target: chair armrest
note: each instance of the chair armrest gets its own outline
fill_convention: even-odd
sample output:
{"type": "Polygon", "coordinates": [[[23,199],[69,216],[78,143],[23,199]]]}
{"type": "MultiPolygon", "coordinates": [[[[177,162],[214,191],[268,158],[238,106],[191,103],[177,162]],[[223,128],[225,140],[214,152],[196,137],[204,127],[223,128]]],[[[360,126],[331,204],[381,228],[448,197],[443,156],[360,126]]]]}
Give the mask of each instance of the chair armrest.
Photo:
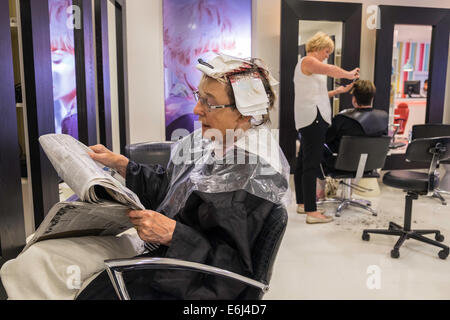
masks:
{"type": "Polygon", "coordinates": [[[219,268],[206,265],[177,259],[161,258],[133,258],[129,259],[105,260],[106,269],[117,295],[120,300],[130,300],[130,299],[122,274],[124,271],[148,269],[171,269],[193,271],[220,276],[236,280],[246,284],[260,289],[265,293],[269,290],[269,286],[250,278],[219,268]]]}
{"type": "Polygon", "coordinates": [[[337,153],[333,153],[333,152],[330,148],[326,143],[324,143],[324,147],[326,150],[328,152],[333,156],[337,157],[338,155],[337,153]]]}
{"type": "Polygon", "coordinates": [[[398,149],[406,146],[406,143],[394,142],[389,145],[389,149],[398,149]]]}

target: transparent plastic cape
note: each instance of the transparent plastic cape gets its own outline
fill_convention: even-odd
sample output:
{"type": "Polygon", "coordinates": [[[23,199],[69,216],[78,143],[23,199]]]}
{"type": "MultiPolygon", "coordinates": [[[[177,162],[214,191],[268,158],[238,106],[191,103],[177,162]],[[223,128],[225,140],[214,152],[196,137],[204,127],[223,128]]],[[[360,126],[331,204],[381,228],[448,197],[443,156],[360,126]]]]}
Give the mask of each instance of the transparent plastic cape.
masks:
{"type": "Polygon", "coordinates": [[[172,148],[171,157],[168,167],[168,174],[170,178],[169,191],[157,211],[165,213],[168,217],[173,218],[185,205],[192,192],[197,191],[205,193],[222,193],[243,190],[251,194],[279,205],[287,206],[290,201],[289,181],[290,167],[278,143],[267,126],[263,125],[240,133],[233,143],[225,149],[221,143],[202,138],[202,129],[198,130],[181,140],[172,148]]]}

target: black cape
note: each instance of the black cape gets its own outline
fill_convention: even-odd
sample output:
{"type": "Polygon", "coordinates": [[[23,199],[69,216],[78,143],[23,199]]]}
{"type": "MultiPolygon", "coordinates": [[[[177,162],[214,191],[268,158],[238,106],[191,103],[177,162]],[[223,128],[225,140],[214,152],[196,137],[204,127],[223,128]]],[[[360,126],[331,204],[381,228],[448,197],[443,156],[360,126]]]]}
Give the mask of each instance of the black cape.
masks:
{"type": "MultiPolygon", "coordinates": [[[[172,258],[201,263],[228,270],[251,278],[253,272],[252,257],[252,248],[267,216],[276,205],[273,203],[241,190],[232,192],[211,194],[196,191],[191,194],[185,206],[174,218],[177,222],[170,247],[163,246],[148,255],[168,258],[172,258]]],[[[196,300],[209,299],[237,299],[244,296],[248,287],[233,280],[193,272],[170,270],[158,271],[151,270],[123,273],[131,299],[192,299],[196,300]]],[[[126,177],[127,187],[134,191],[147,209],[156,210],[166,195],[170,179],[162,166],[143,166],[130,161],[126,177]]],[[[115,292],[105,271],[77,296],[79,300],[91,299],[117,299],[115,292]]],[[[288,182],[278,176],[277,179],[288,186],[288,182]]]]}
{"type": "Polygon", "coordinates": [[[335,153],[338,152],[340,141],[343,136],[360,136],[377,137],[385,135],[388,133],[388,115],[386,111],[370,108],[365,109],[346,109],[334,117],[331,126],[328,130],[326,136],[326,143],[331,150],[335,153]]]}

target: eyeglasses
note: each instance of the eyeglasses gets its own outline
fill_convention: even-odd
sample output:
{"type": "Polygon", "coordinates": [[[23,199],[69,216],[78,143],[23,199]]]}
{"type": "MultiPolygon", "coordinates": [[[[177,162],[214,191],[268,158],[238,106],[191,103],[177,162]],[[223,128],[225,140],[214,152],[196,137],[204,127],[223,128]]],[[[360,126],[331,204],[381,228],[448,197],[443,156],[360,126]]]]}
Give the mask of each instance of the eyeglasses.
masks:
{"type": "Polygon", "coordinates": [[[231,108],[235,108],[236,106],[235,104],[223,105],[212,105],[208,103],[207,98],[200,96],[199,91],[193,91],[193,94],[196,102],[200,102],[203,105],[208,107],[208,111],[210,111],[216,109],[221,109],[229,107],[231,108]]]}

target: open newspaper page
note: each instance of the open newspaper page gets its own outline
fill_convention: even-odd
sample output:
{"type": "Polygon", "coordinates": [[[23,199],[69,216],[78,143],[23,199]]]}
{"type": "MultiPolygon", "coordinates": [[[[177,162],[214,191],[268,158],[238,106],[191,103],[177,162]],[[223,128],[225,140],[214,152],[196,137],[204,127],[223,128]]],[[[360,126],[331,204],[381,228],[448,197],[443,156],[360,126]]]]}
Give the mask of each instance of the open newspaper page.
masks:
{"type": "Polygon", "coordinates": [[[32,245],[37,242],[46,240],[87,236],[115,236],[133,227],[127,215],[128,207],[124,205],[108,201],[104,201],[101,205],[82,202],[61,202],[54,205],[43,221],[31,240],[27,244],[23,251],[27,250],[32,245]]]}
{"type": "Polygon", "coordinates": [[[123,185],[104,170],[104,166],[90,158],[89,153],[92,152],[89,148],[69,135],[59,134],[50,134],[42,136],[39,140],[45,152],[58,174],[82,201],[93,203],[101,203],[104,199],[118,202],[133,209],[142,210],[146,209],[141,203],[137,195],[123,185]]]}

